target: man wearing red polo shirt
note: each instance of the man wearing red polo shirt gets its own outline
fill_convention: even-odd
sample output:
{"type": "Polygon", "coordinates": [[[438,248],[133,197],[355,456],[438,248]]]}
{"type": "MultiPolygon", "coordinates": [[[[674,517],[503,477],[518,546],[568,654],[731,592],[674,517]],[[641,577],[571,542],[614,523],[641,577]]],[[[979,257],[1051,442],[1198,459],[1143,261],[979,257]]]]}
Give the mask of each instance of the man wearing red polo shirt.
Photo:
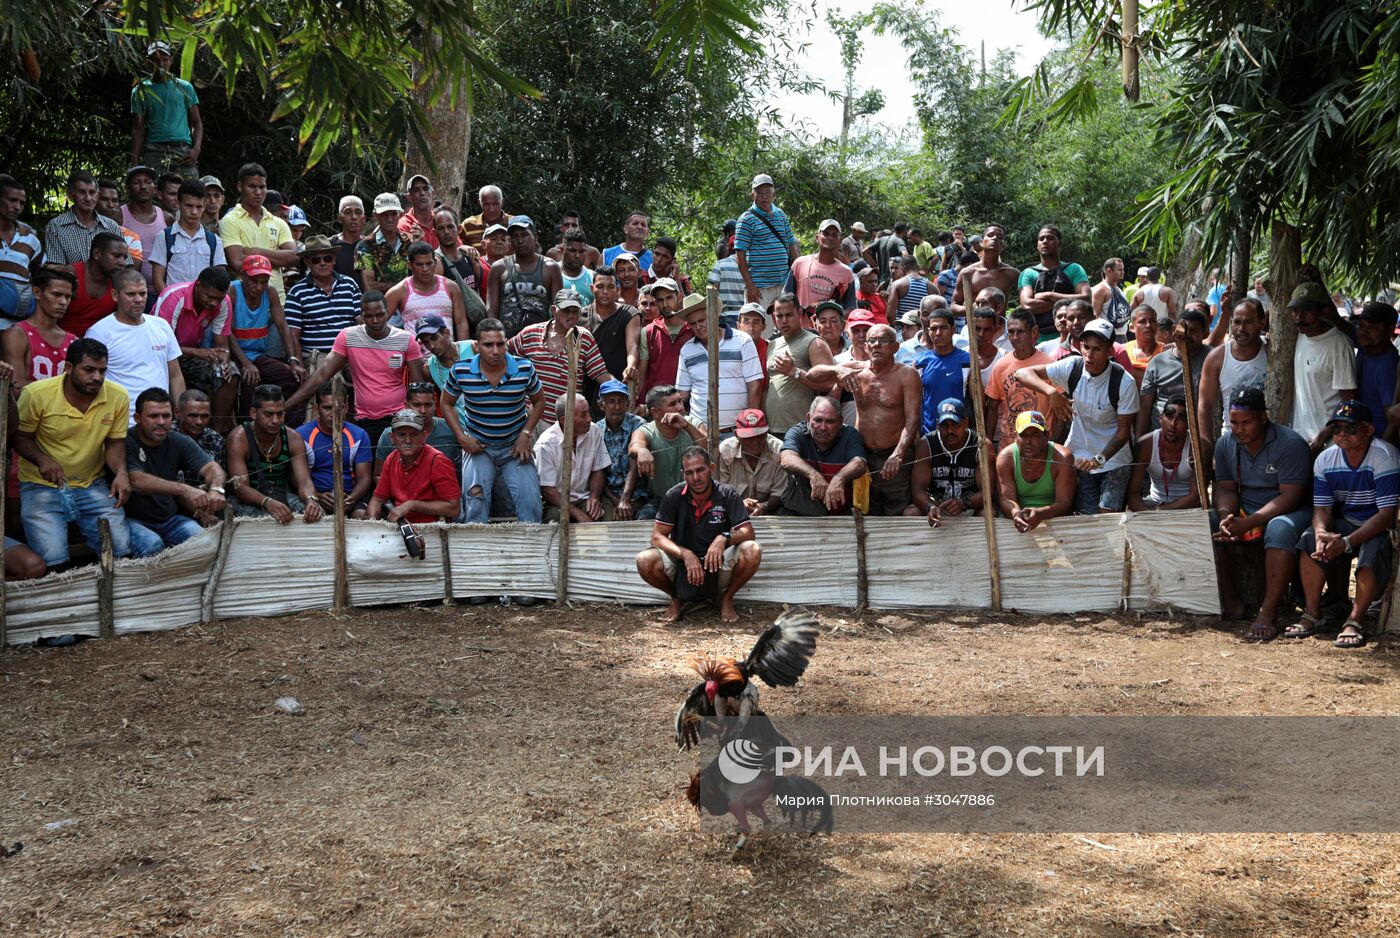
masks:
{"type": "Polygon", "coordinates": [[[405,519],[412,524],[456,520],[461,510],[461,487],[456,466],[440,451],[426,444],[423,419],[415,410],[405,409],[395,413],[390,424],[395,450],[387,458],[369,505],[369,518],[398,522],[405,519]],[[385,513],[387,503],[394,505],[385,513]]]}

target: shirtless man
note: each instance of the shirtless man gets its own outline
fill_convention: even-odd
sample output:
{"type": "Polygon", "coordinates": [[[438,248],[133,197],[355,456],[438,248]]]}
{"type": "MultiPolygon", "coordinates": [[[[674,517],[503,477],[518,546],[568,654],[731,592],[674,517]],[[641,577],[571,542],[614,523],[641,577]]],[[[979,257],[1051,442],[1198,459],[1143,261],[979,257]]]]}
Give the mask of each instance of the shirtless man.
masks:
{"type": "MultiPolygon", "coordinates": [[[[573,229],[584,231],[581,221],[581,216],[577,210],[567,210],[562,213],[558,227],[558,242],[546,252],[546,257],[562,263],[564,258],[565,246],[564,234],[573,229]]],[[[583,260],[583,266],[592,270],[602,265],[602,251],[585,241],[585,256],[583,260]]]]}
{"type": "Polygon", "coordinates": [[[813,384],[835,376],[854,396],[857,409],[856,428],[861,435],[867,451],[867,461],[872,474],[869,511],[871,516],[900,516],[911,502],[910,458],[919,435],[922,413],[922,382],[915,368],[897,363],[893,357],[900,342],[891,326],[877,325],[870,328],[865,342],[870,359],[864,362],[851,361],[839,366],[822,366],[809,372],[813,384]],[[824,374],[826,368],[833,368],[833,375],[824,374]]]}
{"type": "Polygon", "coordinates": [[[1005,233],[1001,225],[993,223],[984,228],[981,244],[981,260],[960,270],[954,292],[952,310],[955,315],[966,315],[969,297],[975,297],[985,288],[994,287],[1002,291],[1003,296],[1008,297],[1016,294],[1020,270],[1003,262],[1001,256],[1004,245],[1005,233]]]}

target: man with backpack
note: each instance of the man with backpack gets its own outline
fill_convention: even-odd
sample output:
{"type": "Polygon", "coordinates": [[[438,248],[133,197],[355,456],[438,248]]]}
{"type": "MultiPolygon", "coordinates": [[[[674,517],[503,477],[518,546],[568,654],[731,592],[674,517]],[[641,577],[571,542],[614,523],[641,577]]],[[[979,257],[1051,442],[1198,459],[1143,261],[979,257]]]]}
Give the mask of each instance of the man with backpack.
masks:
{"type": "Polygon", "coordinates": [[[1037,247],[1040,263],[1022,271],[1018,284],[1020,292],[1020,306],[1034,313],[1043,338],[1048,338],[1055,333],[1053,314],[1055,303],[1061,299],[1090,298],[1091,290],[1088,275],[1080,264],[1063,262],[1060,256],[1062,238],[1060,230],[1052,224],[1040,227],[1037,237],[1037,247]]]}
{"type": "Polygon", "coordinates": [[[179,212],[176,220],[156,236],[150,257],[153,284],[158,295],[167,285],[194,281],[208,267],[226,267],[224,247],[219,235],[202,224],[206,190],[206,185],[198,180],[187,180],[181,184],[178,194],[179,212]]]}
{"type": "Polygon", "coordinates": [[[1018,369],[1014,377],[1032,391],[1045,395],[1055,419],[1070,422],[1067,444],[1078,472],[1075,513],[1087,515],[1122,510],[1131,469],[1131,442],[1134,420],[1140,406],[1137,386],[1129,372],[1112,359],[1114,329],[1107,320],[1093,320],[1084,327],[1080,337],[1080,355],[1066,357],[1052,363],[1018,369]]]}

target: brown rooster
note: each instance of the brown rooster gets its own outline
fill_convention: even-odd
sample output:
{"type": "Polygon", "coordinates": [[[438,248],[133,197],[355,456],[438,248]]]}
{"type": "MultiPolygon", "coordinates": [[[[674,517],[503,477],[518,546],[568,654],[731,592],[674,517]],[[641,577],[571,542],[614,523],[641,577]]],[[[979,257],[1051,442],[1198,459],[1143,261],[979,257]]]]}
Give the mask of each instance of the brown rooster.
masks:
{"type": "Polygon", "coordinates": [[[701,678],[680,707],[675,718],[675,740],[679,749],[685,750],[698,743],[701,734],[709,735],[717,729],[708,719],[716,717],[740,717],[735,728],[741,730],[748,719],[758,713],[758,688],[752,679],[756,678],[773,687],[795,685],[804,673],[815,650],[818,631],[816,619],[809,612],[785,614],[761,634],[746,658],[741,662],[735,659],[707,656],[691,659],[690,666],[701,678]]]}

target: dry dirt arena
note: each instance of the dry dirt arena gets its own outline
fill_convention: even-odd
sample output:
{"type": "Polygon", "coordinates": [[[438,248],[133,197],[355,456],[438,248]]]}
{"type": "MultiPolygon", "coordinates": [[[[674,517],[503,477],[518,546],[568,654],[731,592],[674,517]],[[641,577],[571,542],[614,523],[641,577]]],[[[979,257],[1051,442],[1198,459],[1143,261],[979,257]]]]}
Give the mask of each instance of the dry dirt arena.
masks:
{"type": "MultiPolygon", "coordinates": [[[[0,932],[29,935],[283,935],[756,934],[1045,935],[1383,935],[1400,929],[1400,836],[1099,836],[1106,850],[1074,835],[853,835],[821,836],[761,835],[732,859],[733,835],[701,834],[680,789],[693,765],[670,742],[672,712],[692,682],[683,663],[696,650],[744,650],[777,608],[741,605],[748,624],[724,627],[709,610],[669,629],[651,624],[652,609],[458,606],[305,615],[0,655],[5,760],[0,765],[0,839],[23,850],[0,860],[0,932]],[[290,717],[272,706],[281,695],[296,696],[307,712],[290,717]]],[[[1045,620],[941,613],[902,615],[825,609],[817,659],[796,692],[764,692],[772,713],[1125,714],[1392,714],[1400,712],[1396,648],[1385,642],[1343,653],[1320,641],[1248,646],[1214,622],[1086,615],[1045,620]]]]}

